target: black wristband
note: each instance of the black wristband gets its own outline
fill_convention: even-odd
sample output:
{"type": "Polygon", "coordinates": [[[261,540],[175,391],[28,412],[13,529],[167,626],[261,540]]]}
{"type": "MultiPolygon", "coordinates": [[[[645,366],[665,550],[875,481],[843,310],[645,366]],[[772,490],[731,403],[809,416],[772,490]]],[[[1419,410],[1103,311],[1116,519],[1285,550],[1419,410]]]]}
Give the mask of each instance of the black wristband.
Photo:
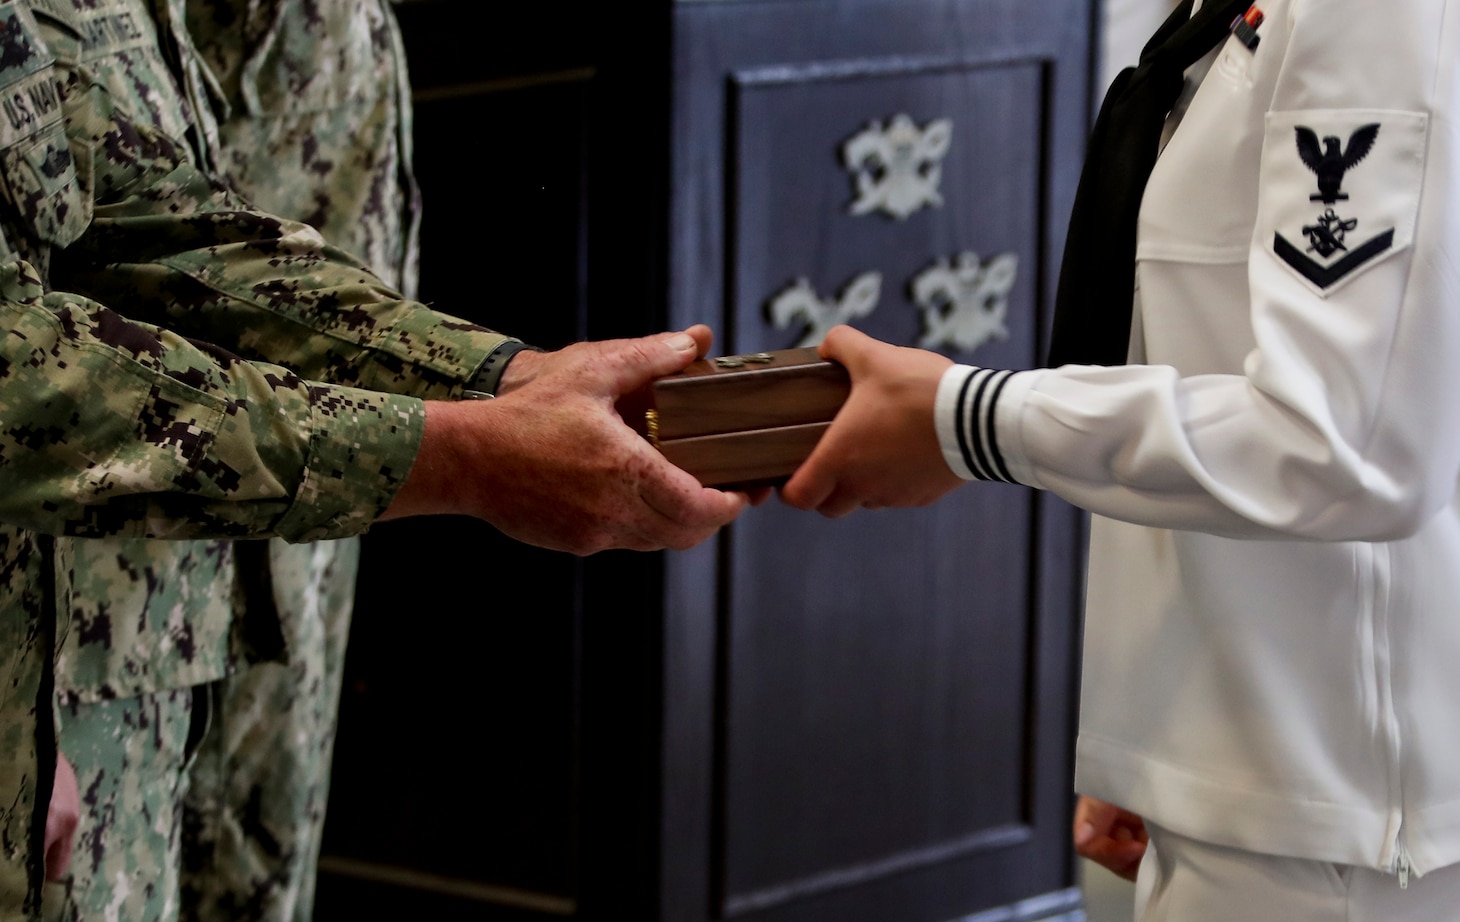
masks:
{"type": "Polygon", "coordinates": [[[541,348],[527,344],[519,340],[511,339],[503,342],[488,355],[466,386],[465,397],[469,399],[484,399],[494,397],[499,388],[502,376],[509,363],[520,352],[524,350],[542,352],[541,348]]]}

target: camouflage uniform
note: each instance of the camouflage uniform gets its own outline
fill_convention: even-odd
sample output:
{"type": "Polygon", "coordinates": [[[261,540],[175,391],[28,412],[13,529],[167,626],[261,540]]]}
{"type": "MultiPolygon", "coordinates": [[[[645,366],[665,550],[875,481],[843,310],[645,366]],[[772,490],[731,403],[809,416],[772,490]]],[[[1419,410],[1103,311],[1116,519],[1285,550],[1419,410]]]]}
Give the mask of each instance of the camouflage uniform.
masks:
{"type": "MultiPolygon", "coordinates": [[[[301,542],[359,534],[386,506],[414,459],[422,425],[421,398],[456,397],[506,338],[405,301],[308,227],[255,211],[197,167],[198,152],[176,139],[168,120],[179,91],[168,80],[145,7],[131,0],[0,1],[0,407],[0,623],[9,651],[0,716],[0,919],[34,916],[40,858],[37,847],[50,778],[48,658],[53,613],[75,616],[70,639],[126,649],[123,688],[99,683],[89,697],[118,704],[95,712],[108,733],[154,741],[146,756],[122,750],[116,766],[96,765],[82,782],[83,799],[117,820],[76,855],[83,865],[107,836],[128,837],[123,821],[162,841],[176,842],[178,821],[133,800],[153,792],[125,782],[118,770],[178,772],[177,727],[195,736],[191,697],[162,686],[157,663],[184,661],[205,681],[249,650],[277,653],[280,627],[254,618],[197,621],[192,605],[226,561],[204,544],[194,567],[135,565],[127,557],[96,552],[92,542],[63,542],[48,556],[43,536],[192,539],[278,536],[301,542]],[[126,588],[142,603],[124,616],[111,602],[126,588]],[[73,580],[83,555],[99,568],[73,580]],[[102,305],[124,305],[126,319],[102,305]]],[[[167,918],[170,907],[152,905],[162,882],[139,866],[112,878],[118,919],[167,918]]],[[[63,729],[88,723],[79,690],[62,712],[63,729]]]]}
{"type": "MultiPolygon", "coordinates": [[[[362,256],[392,288],[414,290],[415,196],[408,169],[409,143],[402,57],[392,15],[376,0],[325,0],[317,2],[188,2],[159,9],[159,26],[181,52],[183,96],[197,107],[195,136],[218,173],[259,208],[314,225],[331,242],[362,256]]],[[[200,698],[210,730],[193,756],[184,814],[181,881],[187,917],[309,919],[325,805],[336,710],[359,551],[354,538],[302,546],[276,541],[238,547],[234,603],[256,614],[276,609],[287,662],[229,663],[231,675],[200,698]]],[[[117,686],[133,668],[125,645],[79,644],[77,666],[60,677],[68,704],[94,699],[96,688],[117,686]]],[[[178,584],[198,559],[216,561],[215,579],[233,575],[229,545],[219,544],[214,555],[162,548],[128,548],[127,561],[175,566],[164,578],[178,584]]],[[[144,839],[119,848],[116,839],[96,861],[92,912],[107,900],[111,865],[134,866],[146,861],[144,839]]],[[[151,662],[154,689],[179,689],[219,673],[174,653],[169,661],[151,662]]],[[[199,632],[228,622],[209,608],[228,604],[229,594],[204,591],[184,594],[185,620],[199,632]]],[[[68,729],[64,739],[98,748],[68,729]]]]}
{"type": "MultiPolygon", "coordinates": [[[[383,0],[186,0],[187,30],[206,70],[221,91],[223,102],[214,155],[219,174],[264,211],[310,223],[328,240],[362,258],[386,283],[413,296],[416,285],[418,195],[410,169],[410,109],[404,57],[393,15],[383,0]]],[[[359,557],[357,538],[295,546],[275,539],[268,543],[266,561],[239,560],[240,573],[259,592],[238,594],[243,604],[277,606],[288,663],[261,662],[224,680],[216,691],[214,728],[200,748],[185,816],[182,887],[185,918],[307,921],[312,915],[315,873],[323,826],[339,695],[359,557]]]]}

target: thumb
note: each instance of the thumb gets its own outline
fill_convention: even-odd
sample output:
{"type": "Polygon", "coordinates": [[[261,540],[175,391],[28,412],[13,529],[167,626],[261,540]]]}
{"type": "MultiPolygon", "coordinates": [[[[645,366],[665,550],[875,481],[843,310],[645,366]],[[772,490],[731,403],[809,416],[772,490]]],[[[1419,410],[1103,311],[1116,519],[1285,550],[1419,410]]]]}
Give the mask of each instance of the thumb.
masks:
{"type": "Polygon", "coordinates": [[[714,341],[714,333],[706,324],[696,324],[684,331],[695,339],[697,347],[697,358],[702,358],[708,355],[714,341]]]}
{"type": "Polygon", "coordinates": [[[1092,797],[1081,796],[1077,804],[1075,823],[1075,830],[1077,843],[1082,833],[1091,838],[1096,834],[1108,834],[1115,823],[1120,809],[1114,805],[1092,797]]]}
{"type": "Polygon", "coordinates": [[[1074,844],[1077,846],[1084,846],[1092,842],[1096,837],[1098,832],[1092,823],[1086,820],[1081,820],[1076,823],[1074,831],[1074,844]]]}
{"type": "Polygon", "coordinates": [[[599,358],[602,369],[608,376],[608,384],[615,397],[638,389],[656,379],[682,370],[700,355],[700,342],[688,332],[671,332],[635,339],[604,343],[599,358]]]}
{"type": "Polygon", "coordinates": [[[848,371],[855,375],[859,367],[863,364],[862,359],[879,341],[850,326],[839,325],[828,332],[818,350],[821,358],[837,362],[847,367],[848,371]]]}

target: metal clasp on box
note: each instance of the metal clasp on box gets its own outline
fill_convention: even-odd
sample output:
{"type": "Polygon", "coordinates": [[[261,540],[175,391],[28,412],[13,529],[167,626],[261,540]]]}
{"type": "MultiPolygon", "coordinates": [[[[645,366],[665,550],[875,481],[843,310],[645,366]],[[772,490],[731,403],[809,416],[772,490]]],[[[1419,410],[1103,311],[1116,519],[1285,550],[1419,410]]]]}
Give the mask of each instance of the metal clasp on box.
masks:
{"type": "Polygon", "coordinates": [[[721,357],[712,360],[717,367],[728,369],[744,367],[748,364],[766,364],[774,361],[774,356],[768,353],[762,352],[753,354],[721,357]]]}

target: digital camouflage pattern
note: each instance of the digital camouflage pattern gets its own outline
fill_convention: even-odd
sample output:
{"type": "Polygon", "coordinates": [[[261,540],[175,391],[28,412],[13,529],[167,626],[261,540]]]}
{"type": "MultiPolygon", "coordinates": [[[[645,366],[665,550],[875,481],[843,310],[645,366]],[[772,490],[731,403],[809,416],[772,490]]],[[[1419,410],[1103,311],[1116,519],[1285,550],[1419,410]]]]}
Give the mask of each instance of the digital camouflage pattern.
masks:
{"type": "Polygon", "coordinates": [[[182,804],[187,782],[186,766],[193,756],[194,692],[189,688],[119,700],[62,708],[58,717],[64,737],[86,742],[79,746],[73,743],[72,756],[87,822],[79,830],[72,859],[75,871],[66,881],[44,886],[44,917],[47,922],[81,922],[86,919],[113,922],[171,922],[179,917],[178,882],[183,820],[182,804]],[[126,868],[111,867],[111,857],[123,850],[132,860],[126,868]]]}
{"type": "Polygon", "coordinates": [[[223,177],[262,210],[301,221],[319,229],[327,240],[354,253],[390,286],[414,295],[420,198],[411,171],[411,113],[404,53],[395,19],[385,0],[171,0],[184,5],[189,38],[223,97],[216,162],[223,177]]]}
{"type": "Polygon", "coordinates": [[[62,703],[104,701],[146,693],[146,689],[186,688],[188,676],[210,681],[214,671],[226,669],[233,646],[230,642],[232,615],[229,590],[234,554],[232,542],[167,541],[161,551],[153,550],[159,542],[136,539],[62,539],[57,544],[58,565],[63,575],[59,604],[70,616],[72,627],[57,659],[57,691],[62,703]]]}
{"type": "MultiPolygon", "coordinates": [[[[138,539],[84,540],[69,548],[71,578],[65,603],[79,627],[58,661],[58,689],[64,700],[98,701],[132,696],[219,679],[229,669],[231,609],[227,587],[232,578],[232,545],[225,542],[151,542],[138,539]]],[[[72,4],[67,0],[50,0],[35,7],[70,23],[78,35],[74,45],[61,37],[53,39],[56,53],[76,58],[138,120],[173,138],[185,138],[195,113],[176,90],[171,71],[145,9],[117,3],[72,4]]]]}
{"type": "MultiPolygon", "coordinates": [[[[409,294],[415,291],[419,198],[411,172],[410,102],[403,50],[393,15],[382,0],[185,0],[188,38],[223,97],[214,162],[229,184],[263,210],[313,225],[331,242],[357,255],[387,283],[409,294]]],[[[327,800],[337,711],[360,549],[356,538],[304,545],[270,541],[264,556],[251,546],[240,566],[243,581],[254,583],[256,567],[266,568],[268,599],[241,593],[245,608],[271,604],[278,610],[288,662],[258,663],[221,682],[217,715],[228,730],[210,733],[193,776],[195,790],[209,789],[213,796],[193,814],[184,848],[183,892],[187,918],[308,921],[312,917],[314,886],[327,800]]]]}
{"type": "MultiPolygon", "coordinates": [[[[35,690],[45,681],[31,641],[42,615],[34,532],[90,537],[226,538],[277,535],[301,541],[358,533],[384,508],[409,467],[420,435],[422,397],[452,397],[503,337],[405,301],[309,228],[257,212],[197,168],[198,153],[163,132],[159,117],[126,98],[107,61],[124,67],[122,53],[79,63],[88,41],[84,15],[104,11],[145,30],[145,6],[104,0],[0,2],[0,219],[6,260],[0,270],[0,521],[6,524],[0,572],[10,580],[0,598],[0,622],[15,641],[0,705],[0,733],[11,743],[0,756],[0,803],[11,806],[0,822],[0,919],[31,917],[39,862],[21,828],[35,829],[37,774],[35,690]],[[125,305],[126,318],[102,305],[125,305]]],[[[189,635],[181,623],[159,618],[153,650],[186,648],[189,635]]],[[[105,618],[80,617],[70,636],[106,644],[105,618]]],[[[118,575],[148,585],[148,571],[119,563],[118,575]]],[[[74,604],[77,586],[59,592],[74,604]]]]}
{"type": "MultiPolygon", "coordinates": [[[[40,849],[49,772],[54,764],[45,747],[53,742],[46,730],[51,724],[47,664],[50,653],[46,629],[53,601],[45,590],[47,572],[54,569],[40,536],[0,518],[0,775],[0,921],[32,920],[38,911],[43,865],[40,849]]],[[[33,23],[14,7],[0,3],[0,170],[9,178],[0,188],[4,213],[25,224],[31,233],[18,237],[0,220],[0,256],[6,264],[41,248],[29,245],[33,239],[74,239],[83,223],[52,207],[67,199],[65,181],[55,166],[71,164],[50,57],[34,39],[33,23]]],[[[0,384],[9,370],[9,362],[0,365],[0,384]]],[[[27,435],[33,442],[43,431],[27,435]]],[[[0,481],[6,472],[0,464],[0,481]]]]}
{"type": "Polygon", "coordinates": [[[302,541],[358,533],[385,507],[410,466],[421,426],[422,404],[410,398],[312,383],[279,366],[256,365],[149,325],[134,322],[79,296],[48,291],[25,262],[0,266],[0,395],[7,412],[0,434],[0,520],[39,531],[85,537],[116,535],[158,537],[281,535],[302,541]]]}
{"type": "Polygon", "coordinates": [[[289,663],[260,663],[210,687],[216,692],[214,719],[191,772],[192,791],[186,803],[182,885],[183,918],[201,920],[307,920],[312,916],[315,870],[328,793],[329,772],[346,637],[354,591],[357,543],[332,541],[290,546],[273,541],[254,545],[268,548],[275,597],[280,607],[293,606],[294,628],[289,637],[289,663]]]}
{"type": "Polygon", "coordinates": [[[49,701],[43,701],[42,669],[47,653],[42,631],[43,594],[41,588],[44,557],[34,534],[8,525],[0,525],[0,782],[0,920],[11,922],[32,918],[40,878],[33,838],[37,831],[36,805],[44,758],[37,745],[38,720],[50,720],[49,701]]]}

